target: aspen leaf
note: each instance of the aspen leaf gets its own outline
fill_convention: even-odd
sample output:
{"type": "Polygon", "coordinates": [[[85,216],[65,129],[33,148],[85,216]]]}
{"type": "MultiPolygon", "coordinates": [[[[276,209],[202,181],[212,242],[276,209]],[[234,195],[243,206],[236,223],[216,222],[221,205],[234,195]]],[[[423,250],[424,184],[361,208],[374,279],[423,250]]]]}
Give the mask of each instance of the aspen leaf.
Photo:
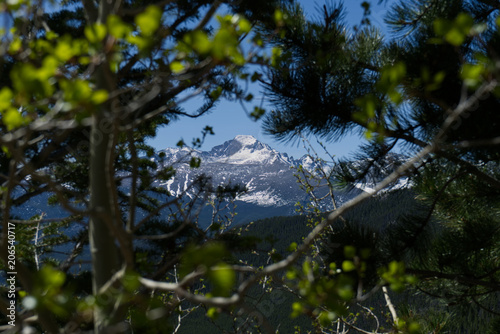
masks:
{"type": "Polygon", "coordinates": [[[97,23],[90,26],[86,26],[84,29],[84,33],[86,37],[90,43],[98,43],[102,41],[105,38],[107,31],[106,27],[102,24],[97,23]]]}
{"type": "Polygon", "coordinates": [[[347,261],[343,261],[342,265],[342,269],[344,272],[348,272],[352,271],[356,269],[356,267],[352,261],[345,260],[347,261]]]}
{"type": "Polygon", "coordinates": [[[150,36],[154,34],[160,25],[161,17],[162,13],[160,9],[156,6],[148,6],[144,12],[136,16],[135,22],[140,30],[141,34],[146,36],[150,36]]]}
{"type": "Polygon", "coordinates": [[[0,91],[0,111],[5,110],[11,106],[11,101],[13,97],[13,94],[9,87],[3,87],[0,91]]]}
{"type": "Polygon", "coordinates": [[[177,61],[172,61],[174,62],[170,63],[170,68],[173,73],[179,73],[183,71],[185,67],[181,62],[177,61]]]}
{"type": "Polygon", "coordinates": [[[21,113],[16,109],[14,108],[9,108],[4,114],[2,118],[3,118],[3,122],[8,130],[12,130],[21,126],[25,123],[25,120],[21,113]]]}
{"type": "Polygon", "coordinates": [[[353,246],[345,246],[344,249],[344,254],[346,258],[354,258],[356,254],[356,248],[353,246]]]}
{"type": "Polygon", "coordinates": [[[216,266],[211,269],[208,275],[213,285],[213,294],[217,296],[229,296],[230,292],[236,281],[235,271],[227,264],[221,262],[216,266]]]}
{"type": "Polygon", "coordinates": [[[105,90],[98,90],[94,92],[93,91],[91,99],[92,103],[96,104],[97,105],[102,103],[106,101],[107,100],[109,95],[107,91],[105,90]]]}
{"type": "Polygon", "coordinates": [[[55,48],[54,50],[54,54],[56,58],[63,62],[65,62],[72,58],[74,55],[74,51],[69,41],[65,40],[64,40],[60,42],[59,42],[55,48]]]}
{"type": "Polygon", "coordinates": [[[123,22],[120,17],[119,17],[115,15],[110,15],[107,20],[107,25],[109,33],[114,37],[118,39],[123,39],[130,34],[133,30],[131,26],[123,22]]]}

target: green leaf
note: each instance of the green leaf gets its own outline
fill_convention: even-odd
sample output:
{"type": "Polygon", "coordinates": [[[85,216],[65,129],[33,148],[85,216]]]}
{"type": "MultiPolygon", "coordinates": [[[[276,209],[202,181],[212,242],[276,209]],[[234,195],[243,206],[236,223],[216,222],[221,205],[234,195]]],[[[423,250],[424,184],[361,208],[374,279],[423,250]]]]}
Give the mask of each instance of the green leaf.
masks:
{"type": "Polygon", "coordinates": [[[208,275],[214,287],[213,290],[213,294],[217,296],[228,296],[236,281],[236,275],[233,269],[228,264],[221,262],[216,266],[211,268],[208,275]]]}
{"type": "Polygon", "coordinates": [[[60,83],[62,89],[64,93],[63,95],[65,100],[69,102],[77,103],[84,102],[88,102],[92,96],[93,92],[89,82],[84,80],[78,79],[72,81],[66,80],[62,80],[60,83]]]}
{"type": "Polygon", "coordinates": [[[443,36],[451,29],[452,25],[450,21],[445,19],[439,18],[435,20],[433,25],[435,34],[439,36],[443,36]]]}
{"type": "Polygon", "coordinates": [[[271,60],[271,66],[276,67],[281,63],[281,57],[283,53],[283,50],[279,47],[273,47],[272,51],[271,60]]]}
{"type": "Polygon", "coordinates": [[[319,316],[319,321],[321,325],[321,326],[326,327],[330,325],[335,319],[336,321],[337,316],[334,312],[326,311],[322,311],[319,316]]]}
{"type": "Polygon", "coordinates": [[[416,334],[421,332],[421,327],[419,323],[414,321],[412,321],[408,326],[408,330],[410,333],[411,334],[416,334]]]}
{"type": "Polygon", "coordinates": [[[13,97],[13,94],[10,88],[6,87],[3,87],[0,91],[0,111],[3,111],[9,108],[11,105],[13,97]]]}
{"type": "Polygon", "coordinates": [[[219,313],[218,309],[214,307],[210,307],[207,311],[206,313],[207,317],[213,320],[217,319],[219,313]]]}
{"type": "Polygon", "coordinates": [[[461,45],[465,40],[466,36],[466,35],[459,30],[457,29],[451,29],[445,36],[445,40],[451,44],[457,46],[461,45]]]}
{"type": "Polygon", "coordinates": [[[4,113],[2,118],[3,122],[7,129],[9,131],[19,127],[25,124],[26,122],[25,118],[22,115],[17,109],[13,108],[9,108],[4,113]]]}
{"type": "Polygon", "coordinates": [[[308,261],[304,261],[302,266],[302,270],[305,275],[308,275],[311,271],[312,270],[311,265],[308,261]]]}
{"type": "Polygon", "coordinates": [[[299,302],[294,302],[292,305],[292,310],[291,317],[294,318],[295,318],[302,314],[303,310],[303,307],[301,303],[299,302]]]}
{"type": "Polygon", "coordinates": [[[380,102],[376,96],[372,94],[369,94],[355,100],[355,105],[361,108],[361,110],[353,115],[354,119],[363,123],[366,123],[376,115],[376,109],[380,102]]]}
{"type": "Polygon", "coordinates": [[[371,253],[371,249],[367,248],[362,248],[360,254],[361,252],[361,258],[366,260],[367,259],[370,257],[371,253]]]}
{"type": "Polygon", "coordinates": [[[342,262],[342,270],[345,272],[349,272],[355,270],[356,268],[355,264],[352,261],[346,260],[342,262]]]}
{"type": "Polygon", "coordinates": [[[52,288],[57,288],[61,287],[64,283],[66,279],[66,274],[63,272],[55,269],[49,266],[44,266],[39,272],[40,278],[42,282],[41,282],[44,286],[52,288]]]}
{"type": "Polygon", "coordinates": [[[56,40],[59,36],[58,34],[53,31],[49,31],[47,32],[46,33],[46,39],[52,41],[52,40],[56,40]]]}
{"type": "Polygon", "coordinates": [[[295,242],[293,242],[289,245],[288,250],[289,252],[293,252],[297,250],[298,244],[295,242]]]}
{"type": "Polygon", "coordinates": [[[438,19],[434,21],[434,30],[436,35],[444,38],[444,40],[451,44],[455,46],[461,45],[470,34],[476,34],[481,32],[485,28],[480,25],[474,27],[474,20],[469,14],[465,13],[460,13],[455,19],[454,21],[443,19],[438,19]]]}
{"type": "Polygon", "coordinates": [[[129,43],[136,45],[138,49],[142,51],[143,50],[147,49],[149,46],[151,41],[149,38],[141,37],[143,36],[132,35],[128,35],[126,39],[129,43]]]}
{"type": "Polygon", "coordinates": [[[250,22],[244,18],[240,17],[238,23],[238,25],[240,32],[244,33],[248,33],[250,32],[252,27],[250,22]]]}
{"type": "Polygon", "coordinates": [[[162,13],[161,9],[156,6],[152,5],[147,7],[143,13],[136,15],[135,22],[139,28],[141,33],[146,36],[152,36],[160,26],[161,19],[162,13]]]}
{"type": "Polygon", "coordinates": [[[485,67],[481,64],[464,64],[462,67],[461,77],[468,86],[475,86],[479,84],[482,80],[482,75],[483,75],[485,71],[485,67]]]}
{"type": "Polygon", "coordinates": [[[26,1],[24,0],[9,0],[4,2],[7,4],[9,10],[15,11],[19,9],[26,1]]]}
{"type": "Polygon", "coordinates": [[[127,291],[132,292],[139,288],[141,284],[139,280],[139,275],[136,273],[131,272],[127,272],[122,279],[122,282],[123,286],[127,291]]]}
{"type": "Polygon", "coordinates": [[[110,15],[107,19],[107,27],[110,34],[111,35],[117,39],[125,39],[133,30],[131,26],[123,22],[120,17],[119,17],[115,15],[110,15]]]}
{"type": "Polygon", "coordinates": [[[262,76],[262,74],[257,72],[254,72],[251,77],[251,82],[255,82],[261,78],[262,76]]]}
{"type": "Polygon", "coordinates": [[[454,23],[455,27],[465,34],[468,34],[472,28],[474,24],[474,20],[471,15],[470,15],[466,13],[461,13],[455,18],[454,23]]]}
{"type": "Polygon", "coordinates": [[[108,100],[109,95],[107,91],[102,89],[93,92],[91,97],[90,99],[93,104],[98,105],[103,103],[108,100]]]}
{"type": "Polygon", "coordinates": [[[22,40],[18,37],[16,36],[12,41],[9,46],[9,53],[13,54],[18,52],[21,49],[22,45],[22,40]]]}
{"type": "Polygon", "coordinates": [[[347,258],[351,259],[355,257],[356,253],[356,248],[353,246],[345,246],[344,249],[344,256],[347,258]]]}
{"type": "Polygon", "coordinates": [[[246,96],[245,96],[244,100],[248,102],[249,102],[254,98],[253,94],[250,93],[246,96]]]}
{"type": "Polygon", "coordinates": [[[210,91],[210,96],[213,100],[217,100],[219,99],[221,95],[223,90],[221,86],[218,86],[216,89],[211,92],[210,91]]]}
{"type": "Polygon", "coordinates": [[[181,261],[181,265],[179,269],[179,273],[181,278],[185,276],[195,269],[202,267],[206,269],[215,265],[222,262],[222,258],[228,255],[228,252],[224,244],[216,242],[211,242],[200,246],[187,246],[183,254],[181,261]]]}
{"type": "Polygon", "coordinates": [[[354,294],[354,293],[351,286],[346,284],[339,286],[337,292],[340,298],[341,298],[346,301],[347,301],[353,298],[354,294]]]}
{"type": "Polygon", "coordinates": [[[289,280],[295,280],[293,279],[297,278],[297,274],[296,270],[292,268],[293,269],[289,269],[286,273],[286,278],[289,280]]]}
{"type": "Polygon", "coordinates": [[[71,44],[71,41],[67,39],[62,39],[56,46],[54,50],[54,54],[60,61],[65,62],[72,58],[75,54],[74,50],[71,44]]]}
{"type": "Polygon", "coordinates": [[[100,23],[96,23],[90,26],[86,26],[84,29],[84,33],[87,39],[90,43],[98,43],[102,41],[105,37],[107,32],[106,26],[100,23]]]}
{"type": "Polygon", "coordinates": [[[181,73],[185,68],[184,64],[178,61],[172,61],[169,66],[172,72],[176,74],[181,73]]]}
{"type": "Polygon", "coordinates": [[[280,27],[284,26],[285,22],[285,19],[287,19],[287,15],[280,10],[278,9],[276,9],[273,15],[276,26],[280,27]]]}
{"type": "Polygon", "coordinates": [[[238,42],[236,35],[231,31],[227,28],[221,28],[214,37],[212,51],[212,56],[218,60],[222,60],[226,59],[226,57],[230,58],[235,56],[239,51],[237,50],[238,42]]]}
{"type": "Polygon", "coordinates": [[[265,109],[255,106],[254,109],[250,115],[254,120],[259,120],[265,113],[266,112],[265,109]]]}
{"type": "Polygon", "coordinates": [[[200,30],[196,30],[189,33],[184,36],[183,41],[191,48],[199,54],[202,55],[208,54],[212,48],[212,43],[209,39],[206,33],[200,30]]]}

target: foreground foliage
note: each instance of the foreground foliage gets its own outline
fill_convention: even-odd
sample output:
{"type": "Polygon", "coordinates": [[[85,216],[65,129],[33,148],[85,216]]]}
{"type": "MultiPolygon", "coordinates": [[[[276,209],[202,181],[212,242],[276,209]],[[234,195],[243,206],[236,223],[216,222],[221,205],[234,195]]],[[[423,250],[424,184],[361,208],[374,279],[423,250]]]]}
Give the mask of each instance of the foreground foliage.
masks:
{"type": "MultiPolygon", "coordinates": [[[[405,264],[405,272],[418,278],[417,291],[447,305],[471,305],[478,311],[498,315],[500,285],[498,212],[500,196],[498,143],[500,134],[498,73],[499,9],[497,5],[487,1],[397,1],[390,6],[386,20],[395,37],[393,41],[384,41],[380,31],[369,24],[361,25],[353,35],[343,24],[341,7],[325,8],[321,20],[305,21],[298,7],[288,6],[289,19],[285,38],[274,41],[282,48],[288,62],[278,69],[274,69],[264,83],[277,110],[266,117],[266,130],[282,140],[291,140],[297,136],[312,133],[329,140],[339,140],[345,134],[362,133],[368,140],[353,161],[340,161],[337,168],[327,177],[336,179],[336,185],[351,187],[361,184],[371,185],[382,179],[394,182],[393,171],[408,178],[420,206],[395,218],[381,237],[371,228],[349,224],[339,233],[332,234],[332,244],[337,245],[347,238],[359,245],[344,256],[349,260],[353,256],[368,260],[367,268],[348,265],[369,282],[384,265],[397,277],[400,270],[392,261],[405,264]],[[388,165],[397,149],[412,157],[404,164],[388,165]],[[368,247],[372,258],[363,257],[358,247],[368,247]]],[[[393,288],[399,289],[402,282],[381,274],[393,288]]],[[[391,315],[397,325],[402,319],[394,309],[391,315]]],[[[338,253],[332,253],[335,260],[343,257],[338,253]]],[[[413,330],[405,325],[399,329],[413,330]]]]}
{"type": "MultiPolygon", "coordinates": [[[[146,332],[180,332],[192,314],[204,313],[211,319],[223,318],[224,330],[238,332],[276,332],[279,328],[264,312],[290,304],[289,313],[298,320],[296,331],[341,332],[349,331],[410,333],[477,330],[464,321],[450,325],[449,319],[460,313],[449,307],[473,305],[484,312],[472,318],[490,321],[498,312],[499,274],[499,164],[498,7],[487,1],[399,1],[392,5],[387,20],[401,37],[393,42],[384,42],[379,31],[369,24],[369,4],[364,2],[367,18],[352,32],[343,25],[341,6],[323,6],[319,22],[306,19],[298,5],[285,2],[180,1],[72,1],[52,4],[11,1],[2,3],[3,23],[0,101],[2,225],[1,258],[5,269],[15,273],[12,293],[0,300],[7,324],[2,329],[18,331],[24,328],[51,333],[92,331],[96,333],[146,332]],[[242,88],[247,81],[262,83],[276,109],[265,116],[266,131],[284,140],[309,132],[333,141],[350,132],[365,135],[368,141],[354,161],[340,161],[332,167],[318,160],[316,170],[298,169],[299,181],[312,200],[297,208],[305,216],[299,240],[263,241],[252,234],[252,226],[230,230],[234,211],[231,204],[244,189],[228,185],[212,185],[208,176],[199,177],[185,190],[192,195],[174,197],[158,185],[176,176],[171,165],[153,162],[154,150],[145,143],[161,127],[180,117],[198,117],[210,111],[221,98],[251,102],[254,96],[242,88]],[[38,197],[64,209],[60,216],[19,217],[23,208],[38,197]],[[385,191],[403,177],[413,189],[395,201],[398,205],[379,213],[385,191]],[[364,183],[374,188],[340,206],[334,194],[337,187],[350,189],[364,183]],[[195,96],[202,97],[198,110],[184,110],[181,103],[195,96]],[[406,290],[404,296],[423,295],[405,304],[393,293],[406,290]],[[383,191],[375,208],[361,204],[383,191]],[[332,213],[319,210],[325,197],[331,202],[332,213]],[[200,212],[208,207],[212,217],[202,225],[200,212]],[[400,160],[391,152],[400,148],[408,157],[400,160]],[[15,313],[7,308],[14,303],[15,313]]],[[[196,147],[213,131],[207,126],[191,146],[196,147]]],[[[251,118],[260,118],[265,112],[259,105],[247,112],[251,118]]],[[[186,155],[194,169],[203,161],[186,155]]]]}

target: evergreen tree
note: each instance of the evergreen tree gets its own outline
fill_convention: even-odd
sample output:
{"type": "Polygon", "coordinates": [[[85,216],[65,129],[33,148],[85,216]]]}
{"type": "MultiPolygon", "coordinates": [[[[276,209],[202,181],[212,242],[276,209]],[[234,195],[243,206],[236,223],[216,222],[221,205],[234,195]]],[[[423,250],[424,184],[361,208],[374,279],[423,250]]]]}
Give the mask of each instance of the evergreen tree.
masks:
{"type": "MultiPolygon", "coordinates": [[[[397,176],[408,176],[421,206],[416,212],[401,215],[390,225],[383,229],[382,240],[367,240],[366,225],[358,228],[358,237],[350,237],[372,247],[372,252],[384,255],[376,259],[380,268],[392,261],[404,261],[407,271],[420,279],[416,289],[451,305],[469,305],[498,314],[500,285],[499,256],[500,236],[498,210],[500,203],[499,144],[500,128],[498,74],[499,8],[497,3],[489,1],[439,1],[413,0],[391,2],[386,20],[392,36],[385,39],[377,28],[367,23],[354,31],[346,27],[341,6],[323,7],[322,20],[307,21],[298,6],[287,6],[286,34],[276,37],[274,42],[282,48],[285,61],[281,67],[273,69],[262,83],[270,97],[276,110],[266,116],[265,125],[267,132],[282,140],[293,140],[297,135],[312,134],[334,142],[347,133],[364,134],[370,143],[361,147],[354,161],[340,161],[334,179],[345,187],[355,183],[381,181],[385,176],[393,182],[397,176]],[[412,158],[411,163],[388,170],[379,169],[397,148],[412,158]]],[[[340,233],[354,233],[355,227],[350,225],[340,233]]],[[[338,247],[339,233],[332,236],[338,247]]]]}

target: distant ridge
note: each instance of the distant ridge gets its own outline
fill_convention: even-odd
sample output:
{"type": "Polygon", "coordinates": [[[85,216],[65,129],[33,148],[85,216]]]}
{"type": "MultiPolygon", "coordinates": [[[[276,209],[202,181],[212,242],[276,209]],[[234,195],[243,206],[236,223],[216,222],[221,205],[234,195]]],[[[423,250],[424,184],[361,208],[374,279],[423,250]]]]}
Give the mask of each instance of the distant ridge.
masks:
{"type": "MultiPolygon", "coordinates": [[[[239,135],[234,138],[214,147],[208,151],[194,150],[185,147],[181,148],[166,148],[156,153],[151,159],[156,162],[159,168],[173,166],[176,172],[174,177],[166,181],[160,180],[154,181],[156,186],[164,187],[172,197],[184,196],[187,201],[195,197],[195,191],[191,186],[199,176],[205,175],[214,188],[220,185],[240,185],[246,188],[247,192],[237,197],[235,201],[237,214],[236,221],[242,223],[254,220],[276,216],[284,216],[296,214],[296,205],[298,201],[305,205],[310,202],[309,195],[299,188],[296,175],[298,166],[302,166],[307,170],[313,170],[317,164],[307,155],[298,159],[294,159],[249,135],[239,135]],[[192,156],[200,158],[201,164],[200,168],[190,168],[190,161],[192,156]]],[[[64,210],[58,206],[51,207],[47,205],[47,193],[34,198],[21,209],[16,210],[16,214],[26,219],[43,212],[48,213],[47,218],[66,216],[64,210]]],[[[348,192],[339,190],[334,193],[338,206],[364,191],[371,192],[374,183],[356,184],[354,189],[348,192]]],[[[390,156],[384,163],[389,170],[394,163],[404,158],[399,156],[390,156]]],[[[320,210],[327,211],[332,209],[331,198],[321,203],[320,210]]],[[[407,180],[403,179],[395,187],[407,187],[407,180]]],[[[320,197],[326,194],[327,189],[321,189],[317,195],[320,197]]],[[[123,181],[123,188],[127,187],[126,181],[123,181]]],[[[355,164],[368,163],[365,161],[360,161],[355,164]]]]}

